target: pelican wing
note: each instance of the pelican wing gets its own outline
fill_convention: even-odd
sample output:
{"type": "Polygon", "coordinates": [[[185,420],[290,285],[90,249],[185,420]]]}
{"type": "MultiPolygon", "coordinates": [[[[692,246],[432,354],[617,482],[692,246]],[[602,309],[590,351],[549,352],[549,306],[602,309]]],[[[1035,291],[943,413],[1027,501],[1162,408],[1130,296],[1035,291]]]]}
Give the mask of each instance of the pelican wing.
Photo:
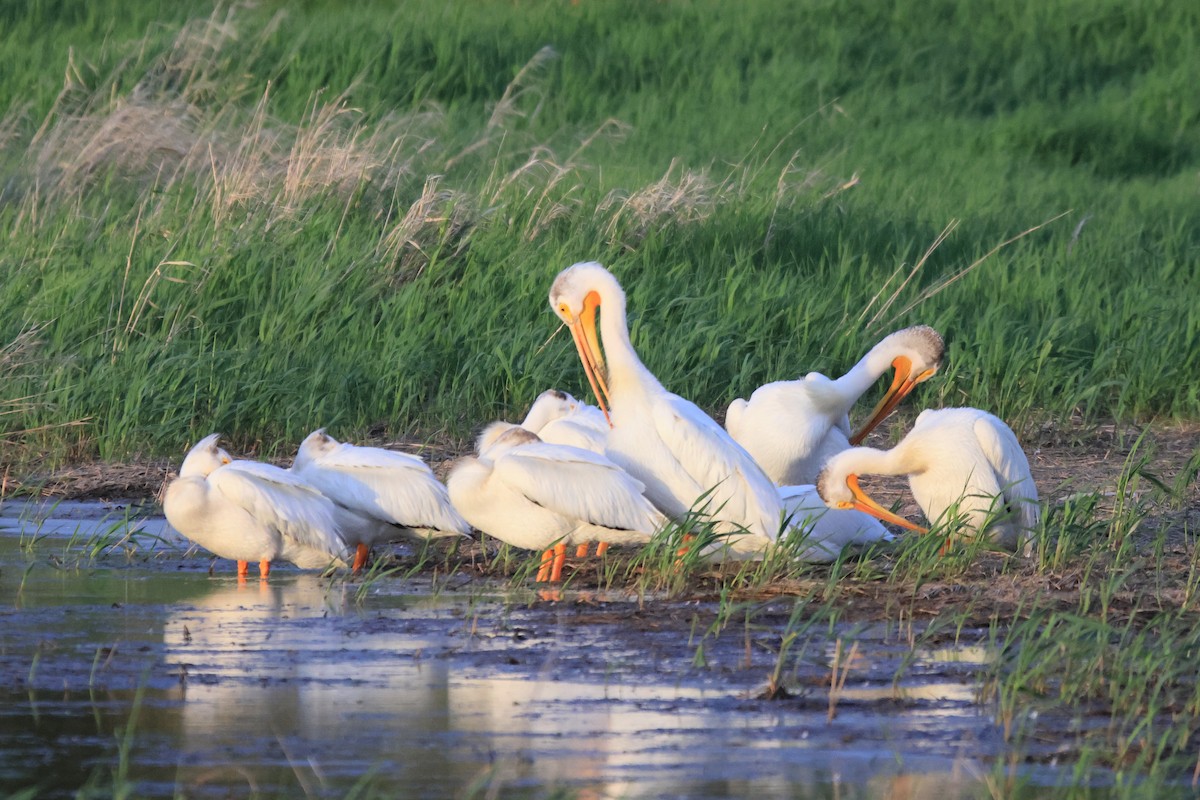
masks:
{"type": "Polygon", "coordinates": [[[385,449],[342,444],[328,454],[302,465],[298,474],[337,504],[403,527],[452,533],[467,534],[471,528],[451,506],[445,487],[437,480],[428,466],[418,457],[385,449]]]}
{"type": "Polygon", "coordinates": [[[756,533],[775,539],[780,522],[781,504],[775,486],[748,453],[739,445],[713,420],[692,403],[676,395],[667,393],[667,402],[654,404],[654,421],[657,432],[674,455],[682,469],[697,486],[696,497],[713,490],[709,505],[719,519],[738,522],[756,533]]]}
{"type": "Polygon", "coordinates": [[[494,476],[535,503],[563,516],[607,528],[651,533],[661,520],[661,515],[642,494],[644,487],[639,481],[603,456],[579,448],[541,443],[535,443],[515,448],[499,457],[494,464],[494,476]]]}
{"type": "Polygon", "coordinates": [[[984,454],[995,472],[1006,506],[1013,509],[1018,524],[1026,530],[1031,531],[1037,527],[1040,515],[1037,490],[1032,477],[1027,458],[1016,437],[1010,428],[997,418],[989,414],[981,414],[974,422],[974,433],[984,454]]]}
{"type": "Polygon", "coordinates": [[[334,509],[330,501],[313,487],[285,470],[269,464],[247,461],[235,461],[212,472],[208,477],[209,484],[231,501],[243,508],[254,517],[300,545],[327,553],[332,557],[341,557],[347,549],[334,521],[334,509]]]}

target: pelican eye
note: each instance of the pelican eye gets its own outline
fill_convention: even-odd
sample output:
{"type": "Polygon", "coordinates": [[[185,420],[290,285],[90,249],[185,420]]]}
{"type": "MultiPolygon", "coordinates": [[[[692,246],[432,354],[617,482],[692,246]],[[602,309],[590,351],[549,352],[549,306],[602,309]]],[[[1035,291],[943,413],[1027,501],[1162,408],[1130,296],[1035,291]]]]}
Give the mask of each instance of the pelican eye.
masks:
{"type": "Polygon", "coordinates": [[[566,302],[561,302],[558,307],[559,314],[569,320],[573,317],[570,307],[566,302]]]}

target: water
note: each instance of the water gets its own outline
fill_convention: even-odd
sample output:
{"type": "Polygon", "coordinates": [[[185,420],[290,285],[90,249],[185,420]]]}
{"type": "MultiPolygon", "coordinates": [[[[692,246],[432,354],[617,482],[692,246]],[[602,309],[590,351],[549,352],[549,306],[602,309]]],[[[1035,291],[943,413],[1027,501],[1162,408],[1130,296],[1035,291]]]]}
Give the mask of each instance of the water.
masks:
{"type": "MultiPolygon", "coordinates": [[[[192,553],[157,519],[137,523],[132,548],[127,510],[67,503],[41,514],[8,504],[0,518],[0,790],[38,787],[40,797],[69,797],[82,787],[133,787],[137,796],[343,796],[357,787],[373,795],[404,797],[538,797],[560,790],[573,797],[977,797],[1006,749],[1000,730],[978,698],[978,674],[991,655],[979,642],[918,653],[908,670],[900,670],[911,644],[889,626],[809,630],[789,651],[784,676],[790,698],[761,700],[792,602],[785,598],[707,638],[715,604],[648,603],[567,592],[562,602],[540,602],[535,594],[458,575],[434,580],[380,580],[359,599],[359,585],[279,567],[268,582],[236,580],[231,563],[192,553]],[[859,642],[833,721],[829,721],[829,667],[839,636],[859,642]]],[[[1023,779],[1044,783],[1053,777],[1025,769],[1023,779]]]]}

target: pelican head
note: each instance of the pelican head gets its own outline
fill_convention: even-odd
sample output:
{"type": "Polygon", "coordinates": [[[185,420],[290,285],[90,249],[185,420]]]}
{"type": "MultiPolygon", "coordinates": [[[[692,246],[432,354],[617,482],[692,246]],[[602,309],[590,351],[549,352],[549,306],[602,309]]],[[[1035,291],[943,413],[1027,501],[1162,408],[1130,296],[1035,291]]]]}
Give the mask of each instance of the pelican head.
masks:
{"type": "Polygon", "coordinates": [[[895,332],[881,340],[872,350],[868,357],[877,355],[890,359],[891,366],[895,372],[892,385],[869,414],[867,420],[850,438],[851,445],[859,445],[870,431],[891,414],[915,386],[936,374],[942,363],[945,347],[941,334],[929,326],[918,325],[895,332]]]}
{"type": "Polygon", "coordinates": [[[506,422],[498,421],[488,425],[480,435],[477,444],[477,452],[481,455],[492,455],[518,446],[542,441],[539,436],[521,426],[506,422]]]}
{"type": "Polygon", "coordinates": [[[217,445],[220,433],[213,433],[200,440],[187,454],[179,470],[179,478],[195,476],[205,477],[221,466],[231,463],[232,459],[229,453],[217,445]]]}
{"type": "Polygon", "coordinates": [[[520,428],[521,426],[504,421],[496,421],[485,426],[476,439],[476,453],[483,454],[492,448],[501,437],[510,430],[520,428]]]}
{"type": "Polygon", "coordinates": [[[851,473],[843,475],[827,466],[818,477],[817,488],[818,495],[830,508],[846,510],[853,509],[866,513],[879,519],[919,533],[926,533],[927,529],[918,526],[884,508],[865,493],[860,486],[858,475],[851,473]]]}
{"type": "Polygon", "coordinates": [[[325,432],[323,427],[312,432],[301,442],[293,463],[293,468],[302,467],[330,453],[338,446],[339,442],[325,432]]]}
{"type": "Polygon", "coordinates": [[[608,389],[605,363],[596,329],[596,311],[600,307],[602,294],[623,298],[622,289],[610,272],[597,262],[581,262],[568,267],[559,274],[552,285],[549,297],[550,304],[556,314],[571,331],[580,358],[592,389],[611,428],[612,422],[608,407],[611,403],[608,389]]]}
{"type": "Polygon", "coordinates": [[[553,420],[564,417],[579,407],[579,402],[570,394],[554,389],[543,391],[531,406],[520,426],[535,432],[539,431],[553,420]]]}

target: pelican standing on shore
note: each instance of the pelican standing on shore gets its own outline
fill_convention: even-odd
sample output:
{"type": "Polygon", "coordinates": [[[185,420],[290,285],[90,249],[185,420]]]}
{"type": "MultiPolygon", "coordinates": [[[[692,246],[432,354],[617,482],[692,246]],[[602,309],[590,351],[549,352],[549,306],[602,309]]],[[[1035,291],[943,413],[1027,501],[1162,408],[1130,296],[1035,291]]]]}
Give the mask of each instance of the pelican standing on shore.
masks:
{"type": "Polygon", "coordinates": [[[258,562],[261,578],[267,579],[272,561],[286,560],[303,569],[320,569],[331,565],[344,566],[350,551],[338,529],[342,520],[336,507],[315,488],[283,468],[252,461],[233,460],[228,452],[218,446],[219,434],[214,433],[200,440],[185,457],[178,477],[167,486],[162,503],[167,521],[183,536],[221,557],[237,561],[239,577],[246,577],[249,562],[258,562]]]}
{"type": "Polygon", "coordinates": [[[459,460],[447,478],[448,495],[462,516],[480,531],[519,548],[545,551],[537,580],[560,581],[567,545],[580,545],[594,541],[620,544],[645,542],[666,520],[643,494],[642,484],[603,456],[581,448],[544,443],[535,434],[518,425],[503,422],[491,424],[480,437],[479,455],[459,460]]]}
{"type": "Polygon", "coordinates": [[[732,438],[745,448],[774,482],[781,485],[814,484],[821,469],[831,456],[861,442],[867,434],[894,410],[916,385],[934,375],[941,365],[944,352],[943,338],[931,327],[918,325],[890,334],[873,347],[852,369],[835,381],[815,371],[798,380],[769,382],[757,388],[748,400],[737,398],[729,405],[724,423],[732,438]],[[895,370],[893,383],[858,430],[852,433],[848,414],[853,406],[889,368],[895,370]]]}
{"type": "Polygon", "coordinates": [[[859,475],[907,475],[913,496],[930,523],[948,522],[948,514],[957,513],[965,522],[965,532],[985,535],[996,547],[1029,555],[1031,538],[1038,525],[1040,514],[1037,492],[1026,457],[1014,433],[1005,423],[989,413],[971,407],[922,411],[910,432],[894,447],[887,451],[864,447],[851,448],[832,457],[819,477],[818,492],[830,507],[842,509],[858,509],[879,518],[922,533],[926,530],[885,509],[872,499],[859,487],[859,475]]]}
{"type": "Polygon", "coordinates": [[[419,540],[470,535],[470,526],[454,509],[444,487],[420,457],[394,451],[339,442],[319,428],[304,439],[298,450],[291,471],[312,485],[348,514],[342,533],[347,543],[356,548],[353,571],[362,570],[372,546],[403,536],[419,540]]]}

